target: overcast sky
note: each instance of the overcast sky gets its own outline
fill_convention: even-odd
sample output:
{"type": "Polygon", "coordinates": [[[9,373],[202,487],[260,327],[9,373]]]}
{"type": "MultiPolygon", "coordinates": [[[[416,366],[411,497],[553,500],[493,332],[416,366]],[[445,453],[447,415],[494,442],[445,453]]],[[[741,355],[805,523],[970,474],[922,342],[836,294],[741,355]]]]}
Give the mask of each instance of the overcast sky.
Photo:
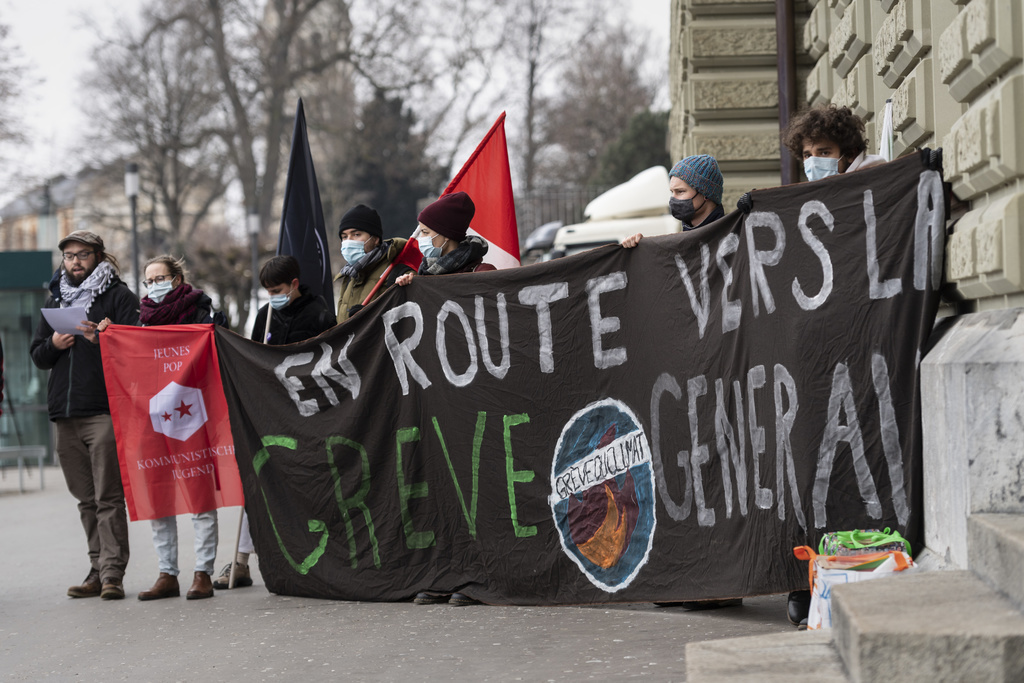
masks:
{"type": "MultiPolygon", "coordinates": [[[[96,43],[93,31],[85,26],[81,18],[82,12],[88,12],[108,31],[117,16],[135,16],[143,0],[0,0],[0,22],[11,26],[11,42],[19,48],[32,69],[31,77],[26,84],[21,113],[29,135],[30,145],[18,154],[22,162],[32,175],[43,177],[74,171],[78,165],[70,156],[84,122],[78,107],[78,85],[88,64],[90,48],[96,43]]],[[[632,22],[652,31],[653,39],[664,50],[667,59],[669,12],[670,0],[629,0],[632,22]]],[[[0,187],[0,197],[6,195],[0,187]]]]}

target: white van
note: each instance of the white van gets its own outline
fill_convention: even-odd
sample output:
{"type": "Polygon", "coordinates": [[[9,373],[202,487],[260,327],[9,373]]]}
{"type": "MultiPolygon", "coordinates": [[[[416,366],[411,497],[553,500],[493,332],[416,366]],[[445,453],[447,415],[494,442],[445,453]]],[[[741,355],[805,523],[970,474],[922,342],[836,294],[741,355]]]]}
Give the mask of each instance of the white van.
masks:
{"type": "Polygon", "coordinates": [[[683,225],[669,214],[668,170],[661,166],[655,166],[641,172],[628,181],[609,190],[592,200],[584,210],[585,222],[563,227],[556,233],[551,252],[552,258],[570,255],[606,244],[617,244],[627,237],[638,232],[650,236],[680,232],[683,225]]]}

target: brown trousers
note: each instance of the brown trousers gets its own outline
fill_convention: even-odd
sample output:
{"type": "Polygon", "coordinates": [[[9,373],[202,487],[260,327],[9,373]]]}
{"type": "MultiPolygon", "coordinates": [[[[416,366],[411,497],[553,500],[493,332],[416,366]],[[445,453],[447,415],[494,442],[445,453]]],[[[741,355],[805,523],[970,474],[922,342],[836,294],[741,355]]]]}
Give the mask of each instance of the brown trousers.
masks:
{"type": "Polygon", "coordinates": [[[69,490],[77,500],[82,524],[86,534],[91,565],[100,572],[101,579],[122,579],[129,559],[128,528],[124,493],[120,473],[111,418],[109,414],[88,417],[60,419],[56,421],[56,450],[69,490]]]}

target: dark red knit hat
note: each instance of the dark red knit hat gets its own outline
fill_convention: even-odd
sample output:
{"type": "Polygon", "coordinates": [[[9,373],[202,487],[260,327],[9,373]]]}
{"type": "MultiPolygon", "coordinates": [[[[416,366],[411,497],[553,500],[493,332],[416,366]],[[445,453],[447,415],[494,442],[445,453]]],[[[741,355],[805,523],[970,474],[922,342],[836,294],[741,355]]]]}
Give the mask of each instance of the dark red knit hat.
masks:
{"type": "Polygon", "coordinates": [[[467,193],[461,191],[445,195],[426,207],[419,213],[418,221],[430,229],[451,240],[458,242],[464,240],[471,221],[475,213],[475,205],[467,193]]]}

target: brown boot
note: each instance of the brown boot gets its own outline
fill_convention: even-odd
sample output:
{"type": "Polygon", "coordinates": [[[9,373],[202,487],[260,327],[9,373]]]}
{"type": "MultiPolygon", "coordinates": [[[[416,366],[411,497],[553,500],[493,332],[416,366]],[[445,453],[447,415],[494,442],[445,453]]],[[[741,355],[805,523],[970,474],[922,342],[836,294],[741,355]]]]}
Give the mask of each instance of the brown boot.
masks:
{"type": "Polygon", "coordinates": [[[102,600],[119,600],[124,599],[125,595],[122,579],[113,577],[102,580],[102,588],[100,596],[102,600]]]}
{"type": "Polygon", "coordinates": [[[212,585],[212,581],[208,573],[198,571],[194,573],[194,580],[190,588],[186,594],[186,599],[190,600],[210,598],[214,596],[214,590],[212,585]]]}
{"type": "Polygon", "coordinates": [[[138,600],[144,601],[175,597],[180,597],[180,591],[177,576],[171,575],[162,571],[154,584],[149,590],[138,593],[138,600]]]}
{"type": "Polygon", "coordinates": [[[100,595],[102,588],[102,584],[98,570],[92,569],[81,585],[68,587],[67,596],[74,598],[95,597],[100,595]]]}

